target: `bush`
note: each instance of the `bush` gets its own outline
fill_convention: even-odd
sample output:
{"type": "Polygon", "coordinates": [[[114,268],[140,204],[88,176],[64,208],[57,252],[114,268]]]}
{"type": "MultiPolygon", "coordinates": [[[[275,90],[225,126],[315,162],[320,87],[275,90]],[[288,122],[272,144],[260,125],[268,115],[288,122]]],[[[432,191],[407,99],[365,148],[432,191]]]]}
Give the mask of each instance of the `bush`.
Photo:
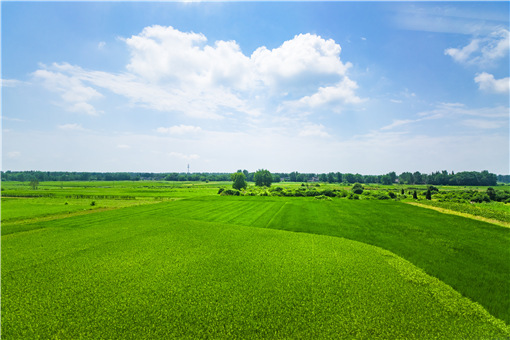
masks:
{"type": "Polygon", "coordinates": [[[319,194],[319,192],[314,189],[310,190],[309,190],[305,192],[305,196],[311,197],[315,196],[318,196],[319,194]]]}
{"type": "Polygon", "coordinates": [[[362,185],[358,183],[355,183],[352,188],[351,191],[355,194],[362,194],[364,189],[362,185]]]}
{"type": "Polygon", "coordinates": [[[218,194],[222,194],[222,192],[226,189],[224,188],[220,188],[219,187],[218,194]]]}
{"type": "Polygon", "coordinates": [[[221,195],[226,196],[240,196],[240,191],[232,189],[227,189],[222,191],[221,195]]]}
{"type": "Polygon", "coordinates": [[[327,200],[331,201],[332,199],[329,197],[325,195],[318,195],[320,196],[315,196],[315,199],[320,200],[327,200]]]}
{"type": "Polygon", "coordinates": [[[336,196],[336,194],[333,190],[329,189],[326,189],[321,192],[323,196],[334,197],[336,196]]]}

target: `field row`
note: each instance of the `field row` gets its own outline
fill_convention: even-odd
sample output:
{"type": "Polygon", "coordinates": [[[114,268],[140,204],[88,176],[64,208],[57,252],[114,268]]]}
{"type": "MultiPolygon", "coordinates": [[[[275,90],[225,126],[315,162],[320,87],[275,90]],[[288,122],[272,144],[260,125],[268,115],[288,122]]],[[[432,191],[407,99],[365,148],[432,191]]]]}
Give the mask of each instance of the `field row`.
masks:
{"type": "MultiPolygon", "coordinates": [[[[225,200],[207,202],[201,198],[134,207],[34,224],[31,231],[2,236],[2,334],[5,338],[28,339],[69,338],[75,339],[206,338],[398,338],[413,339],[436,338],[501,338],[510,336],[507,326],[442,282],[429,276],[408,262],[383,249],[343,238],[260,228],[250,228],[234,224],[277,226],[287,213],[295,214],[304,207],[285,201],[225,200]],[[226,214],[223,222],[220,211],[226,214]]],[[[321,206],[313,204],[310,217],[304,223],[315,220],[314,227],[321,224],[321,206]]],[[[354,207],[340,205],[332,210],[344,211],[354,207]]],[[[303,219],[303,212],[293,220],[293,229],[299,225],[295,219],[303,219]]],[[[392,205],[383,205],[383,209],[399,211],[392,205]]]]}

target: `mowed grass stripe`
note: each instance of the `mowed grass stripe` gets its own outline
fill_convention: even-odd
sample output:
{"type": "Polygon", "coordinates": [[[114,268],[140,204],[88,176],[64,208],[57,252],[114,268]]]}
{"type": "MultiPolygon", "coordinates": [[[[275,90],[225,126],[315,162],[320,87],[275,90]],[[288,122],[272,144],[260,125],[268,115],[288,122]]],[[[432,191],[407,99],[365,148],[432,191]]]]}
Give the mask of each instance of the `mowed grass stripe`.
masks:
{"type": "Polygon", "coordinates": [[[381,202],[340,200],[324,202],[300,200],[293,200],[287,204],[268,226],[270,228],[342,237],[378,246],[389,250],[410,261],[430,274],[440,279],[474,301],[480,303],[494,315],[510,323],[510,242],[510,229],[461,217],[441,213],[396,202],[381,202]]]}
{"type": "Polygon", "coordinates": [[[510,336],[508,328],[492,317],[481,307],[472,303],[441,282],[426,275],[406,261],[385,250],[342,238],[171,218],[165,209],[149,210],[129,208],[95,215],[67,219],[67,228],[47,228],[40,234],[13,234],[2,239],[2,334],[5,338],[28,339],[69,338],[75,339],[208,338],[398,338],[414,339],[435,338],[493,338],[510,336]],[[65,254],[56,260],[40,262],[56,253],[65,254]]]}
{"type": "MultiPolygon", "coordinates": [[[[320,201],[303,198],[253,197],[215,197],[210,199],[210,204],[216,208],[218,213],[230,214],[229,223],[236,224],[334,236],[347,238],[378,246],[396,253],[423,269],[428,273],[442,280],[473,300],[481,304],[496,316],[510,323],[510,290],[508,286],[510,277],[510,234],[508,229],[476,221],[426,210],[395,202],[335,200],[331,201],[320,201]],[[236,218],[226,208],[229,202],[242,202],[247,206],[256,206],[258,209],[242,214],[245,206],[239,205],[240,212],[236,218]]],[[[190,211],[178,215],[181,217],[209,221],[210,215],[190,211]]],[[[192,205],[192,200],[181,203],[192,205]]],[[[199,202],[203,203],[206,198],[200,198],[199,202]]]]}

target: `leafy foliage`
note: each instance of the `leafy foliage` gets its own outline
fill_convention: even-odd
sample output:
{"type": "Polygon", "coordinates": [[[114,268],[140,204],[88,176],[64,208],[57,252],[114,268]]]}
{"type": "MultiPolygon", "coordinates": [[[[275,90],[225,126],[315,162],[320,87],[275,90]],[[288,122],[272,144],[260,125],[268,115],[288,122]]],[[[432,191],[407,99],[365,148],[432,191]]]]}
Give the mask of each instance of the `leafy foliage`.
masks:
{"type": "Polygon", "coordinates": [[[362,185],[358,183],[355,183],[352,188],[353,189],[351,189],[354,194],[362,194],[364,189],[362,185]]]}
{"type": "Polygon", "coordinates": [[[247,186],[246,177],[244,173],[242,172],[238,172],[231,175],[231,178],[233,182],[232,187],[237,190],[245,189],[247,186]]]}
{"type": "Polygon", "coordinates": [[[254,175],[255,186],[261,186],[270,187],[272,183],[273,179],[273,177],[269,171],[264,169],[259,169],[254,175]]]}

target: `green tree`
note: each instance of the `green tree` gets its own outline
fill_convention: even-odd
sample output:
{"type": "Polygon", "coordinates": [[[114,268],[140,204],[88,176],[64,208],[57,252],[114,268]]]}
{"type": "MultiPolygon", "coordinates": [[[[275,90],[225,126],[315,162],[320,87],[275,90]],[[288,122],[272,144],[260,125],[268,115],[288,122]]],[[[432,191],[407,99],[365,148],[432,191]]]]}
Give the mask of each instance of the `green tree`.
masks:
{"type": "Polygon", "coordinates": [[[431,200],[432,194],[430,188],[429,188],[426,193],[426,198],[427,200],[431,200]]]}
{"type": "Polygon", "coordinates": [[[491,187],[489,187],[486,192],[490,199],[491,200],[496,200],[496,191],[491,187]]]}
{"type": "Polygon", "coordinates": [[[256,187],[257,186],[263,186],[270,187],[273,179],[271,173],[267,170],[263,169],[259,169],[254,175],[254,179],[256,187]]]}
{"type": "Polygon", "coordinates": [[[350,173],[347,173],[343,175],[343,180],[349,183],[355,183],[355,177],[354,175],[350,173]]]}
{"type": "Polygon", "coordinates": [[[294,182],[298,181],[297,180],[297,176],[300,174],[296,171],[292,172],[291,172],[289,176],[289,181],[294,182]]]}
{"type": "Polygon", "coordinates": [[[392,183],[391,177],[388,175],[385,175],[381,176],[381,183],[385,185],[391,185],[392,183]]]}
{"type": "Polygon", "coordinates": [[[30,182],[29,185],[33,190],[37,189],[39,184],[39,180],[37,178],[33,178],[30,182]]]}
{"type": "Polygon", "coordinates": [[[244,173],[239,171],[240,172],[235,173],[231,175],[231,178],[233,182],[232,187],[237,190],[245,189],[247,186],[246,177],[244,173]]]}

